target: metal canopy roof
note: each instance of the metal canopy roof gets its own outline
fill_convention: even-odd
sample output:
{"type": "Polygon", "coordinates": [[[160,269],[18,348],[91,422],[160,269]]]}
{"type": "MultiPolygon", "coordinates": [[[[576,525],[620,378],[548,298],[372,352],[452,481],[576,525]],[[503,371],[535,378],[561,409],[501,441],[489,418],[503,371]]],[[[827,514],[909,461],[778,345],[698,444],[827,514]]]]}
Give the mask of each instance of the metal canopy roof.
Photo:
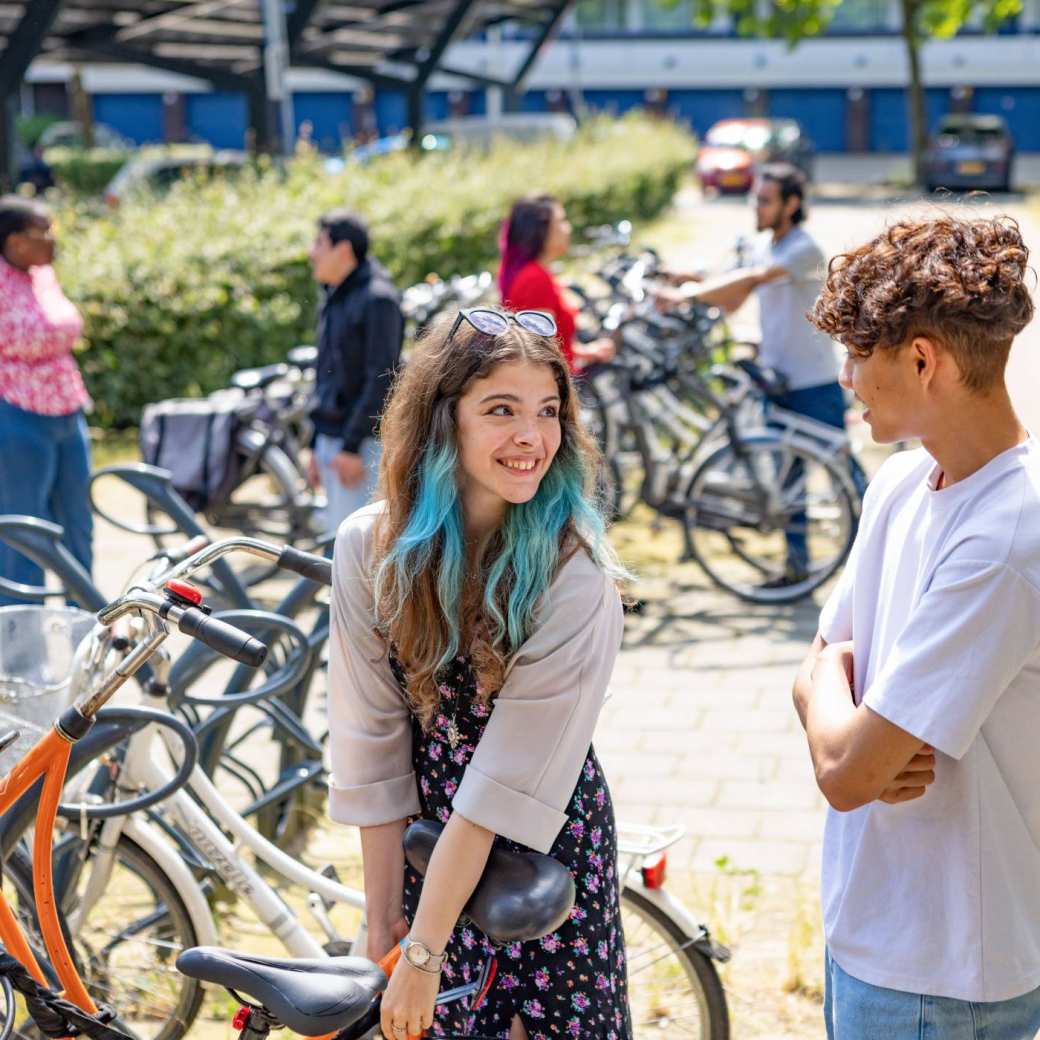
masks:
{"type": "Polygon", "coordinates": [[[277,66],[315,67],[359,77],[377,86],[398,88],[407,91],[409,124],[417,131],[422,125],[422,96],[434,71],[449,73],[482,85],[504,87],[510,96],[521,89],[527,74],[573,0],[360,0],[14,0],[0,0],[0,181],[13,170],[13,98],[32,61],[38,57],[76,63],[134,63],[203,79],[219,90],[245,92],[249,101],[249,120],[259,148],[272,147],[281,115],[276,95],[269,80],[272,50],[278,50],[277,66]],[[451,43],[505,22],[523,22],[533,28],[532,48],[518,69],[500,79],[446,66],[442,60],[451,43]]]}
{"type": "MultiPolygon", "coordinates": [[[[324,68],[357,76],[379,85],[422,89],[434,71],[450,72],[479,83],[519,89],[538,51],[558,24],[570,1],[494,0],[291,0],[283,4],[290,65],[324,68]],[[450,43],[507,21],[521,21],[534,27],[534,45],[527,61],[502,81],[446,67],[441,62],[450,43]]],[[[0,92],[10,94],[35,56],[62,61],[139,63],[206,79],[219,89],[250,90],[264,77],[265,0],[20,0],[0,4],[0,92]]]]}

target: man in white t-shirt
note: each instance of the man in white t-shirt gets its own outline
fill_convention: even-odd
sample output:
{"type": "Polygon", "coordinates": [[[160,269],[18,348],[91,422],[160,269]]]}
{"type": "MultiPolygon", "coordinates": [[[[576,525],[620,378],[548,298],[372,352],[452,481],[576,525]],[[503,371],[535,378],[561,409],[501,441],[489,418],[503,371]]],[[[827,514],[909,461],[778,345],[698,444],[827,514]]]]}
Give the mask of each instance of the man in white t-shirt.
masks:
{"type": "Polygon", "coordinates": [[[830,1040],[976,1040],[1026,1040],[1040,1031],[1040,533],[1040,447],[1020,424],[1009,400],[1003,373],[1012,341],[1034,313],[1026,283],[1027,253],[1016,224],[1006,218],[967,220],[945,217],[896,224],[872,241],[836,260],[811,316],[815,325],[847,346],[841,382],[862,399],[875,441],[889,443],[920,438],[924,448],[888,458],[868,490],[857,538],[843,577],[822,611],[819,632],[795,682],[794,701],[806,733],[818,784],[830,804],[823,847],[822,898],[827,947],[825,1017],[830,1040]]]}

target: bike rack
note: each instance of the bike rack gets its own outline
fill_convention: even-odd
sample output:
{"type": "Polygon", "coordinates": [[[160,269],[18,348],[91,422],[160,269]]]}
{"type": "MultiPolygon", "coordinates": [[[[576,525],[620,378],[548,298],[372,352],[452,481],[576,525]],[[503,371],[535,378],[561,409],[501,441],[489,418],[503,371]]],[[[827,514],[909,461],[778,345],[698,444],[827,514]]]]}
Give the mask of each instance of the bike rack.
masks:
{"type": "MultiPolygon", "coordinates": [[[[91,507],[96,514],[116,527],[131,533],[155,537],[179,533],[187,539],[200,536],[209,537],[208,533],[199,523],[193,510],[173,486],[170,471],[143,463],[126,463],[107,466],[92,473],[89,489],[91,507]],[[98,504],[95,497],[95,482],[105,477],[113,477],[123,481],[139,492],[173,521],[173,526],[164,526],[134,523],[109,515],[98,504]]],[[[214,562],[211,569],[217,591],[226,596],[236,606],[246,608],[253,605],[243,584],[226,561],[221,559],[214,562]]]]}
{"type": "Polygon", "coordinates": [[[0,593],[37,602],[56,596],[73,600],[84,609],[95,612],[103,608],[107,602],[94,586],[88,573],[63,543],[64,531],[60,525],[35,517],[12,515],[0,516],[0,540],[48,572],[53,573],[61,583],[61,588],[57,590],[39,586],[30,586],[0,578],[0,593]]]}

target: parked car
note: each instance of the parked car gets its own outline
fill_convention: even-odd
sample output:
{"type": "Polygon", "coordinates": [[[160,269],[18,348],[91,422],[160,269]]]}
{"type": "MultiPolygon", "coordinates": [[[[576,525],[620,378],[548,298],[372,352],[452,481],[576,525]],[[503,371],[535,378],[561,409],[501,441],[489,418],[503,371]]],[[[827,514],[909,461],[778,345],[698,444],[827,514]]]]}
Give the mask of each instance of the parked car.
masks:
{"type": "Polygon", "coordinates": [[[938,188],[957,190],[984,189],[1006,192],[1011,189],[1014,154],[1014,142],[1005,120],[1000,116],[969,113],[944,116],[929,141],[925,159],[926,188],[930,192],[938,188]]]}
{"type": "MultiPolygon", "coordinates": [[[[83,126],[77,121],[60,121],[52,124],[45,129],[39,139],[38,145],[44,149],[59,147],[66,148],[82,148],[84,144],[83,126]]],[[[134,144],[116,130],[104,123],[95,123],[92,130],[94,147],[116,150],[129,150],[135,148],[134,144]]]]}
{"type": "Polygon", "coordinates": [[[449,138],[454,146],[460,145],[486,147],[496,138],[501,137],[524,142],[550,137],[566,142],[573,138],[577,130],[576,120],[568,114],[559,112],[537,113],[519,113],[507,112],[494,116],[468,116],[430,122],[425,129],[429,133],[449,138]]]}
{"type": "MultiPolygon", "coordinates": [[[[376,139],[353,149],[350,154],[354,160],[364,163],[388,154],[404,151],[410,146],[410,135],[404,132],[376,139]]],[[[443,135],[425,132],[420,140],[420,147],[423,152],[442,151],[450,149],[452,145],[451,139],[443,135]]]]}
{"type": "Polygon", "coordinates": [[[168,151],[145,151],[129,160],[110,181],[104,192],[105,203],[114,208],[136,191],[147,190],[160,193],[167,189],[184,176],[194,173],[234,172],[242,169],[250,161],[247,152],[234,150],[212,151],[168,151]]]}
{"type": "MultiPolygon", "coordinates": [[[[554,137],[559,140],[570,140],[578,128],[574,118],[564,113],[503,113],[495,117],[479,116],[456,117],[426,124],[418,145],[423,152],[443,151],[462,146],[475,147],[488,147],[495,138],[502,137],[519,141],[531,141],[543,137],[554,137]]],[[[383,155],[404,150],[410,146],[411,138],[407,131],[370,142],[353,150],[351,154],[356,161],[365,162],[383,155]]]]}
{"type": "Polygon", "coordinates": [[[757,167],[767,162],[780,161],[789,162],[803,170],[807,177],[811,176],[813,145],[797,122],[790,119],[743,118],[722,120],[714,124],[705,136],[697,158],[697,172],[703,188],[738,193],[750,191],[757,167]]]}

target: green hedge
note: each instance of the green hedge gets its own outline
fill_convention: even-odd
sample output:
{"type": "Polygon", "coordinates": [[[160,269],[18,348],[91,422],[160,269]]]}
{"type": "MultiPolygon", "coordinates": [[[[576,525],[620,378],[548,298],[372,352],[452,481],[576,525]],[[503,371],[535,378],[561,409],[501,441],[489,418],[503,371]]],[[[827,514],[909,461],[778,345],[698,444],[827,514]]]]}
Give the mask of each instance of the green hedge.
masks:
{"type": "Polygon", "coordinates": [[[87,195],[99,195],[125,163],[131,153],[126,151],[96,148],[92,149],[82,149],[55,147],[46,150],[44,157],[53,170],[55,180],[62,189],[87,195]]]}
{"type": "Polygon", "coordinates": [[[161,199],[133,201],[113,214],[99,216],[88,208],[71,206],[63,214],[59,274],[65,290],[84,312],[86,345],[79,358],[97,407],[93,421],[105,427],[136,424],[143,404],[162,398],[200,394],[223,386],[233,369],[280,360],[292,345],[313,339],[316,294],[306,255],[319,214],[344,204],[363,214],[371,226],[374,250],[402,287],[435,272],[442,276],[473,272],[494,263],[497,231],[513,199],[534,190],[553,192],[565,200],[574,225],[650,218],[667,206],[694,155],[694,141],[674,124],[638,117],[589,123],[571,143],[498,144],[488,153],[461,152],[433,154],[417,159],[401,153],[364,166],[349,163],[341,174],[327,175],[317,159],[299,159],[282,169],[260,168],[235,177],[183,182],[161,199]]]}

